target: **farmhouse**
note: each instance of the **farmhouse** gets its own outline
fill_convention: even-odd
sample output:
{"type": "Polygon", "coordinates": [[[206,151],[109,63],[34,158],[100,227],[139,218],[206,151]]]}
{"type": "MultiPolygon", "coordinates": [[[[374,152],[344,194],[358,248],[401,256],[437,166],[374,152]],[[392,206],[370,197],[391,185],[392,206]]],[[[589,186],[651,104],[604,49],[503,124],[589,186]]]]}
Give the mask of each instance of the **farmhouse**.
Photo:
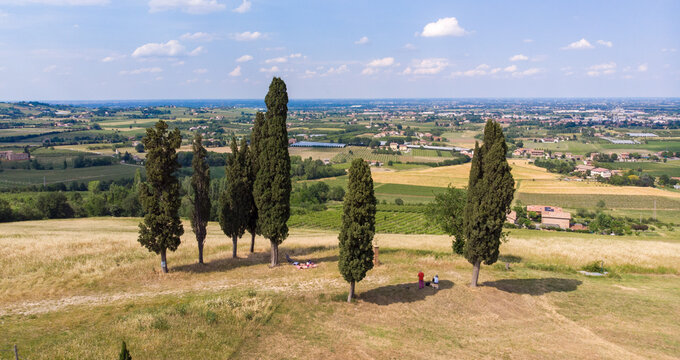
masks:
{"type": "Polygon", "coordinates": [[[591,176],[594,177],[600,176],[604,178],[610,178],[612,175],[611,170],[604,168],[595,168],[591,170],[591,176]]]}
{"type": "Polygon", "coordinates": [[[506,218],[506,222],[508,222],[514,224],[516,223],[517,219],[517,213],[514,211],[509,211],[511,212],[507,214],[506,218]]]}
{"type": "Polygon", "coordinates": [[[550,206],[536,205],[528,205],[526,210],[529,212],[535,212],[539,214],[539,215],[543,215],[543,213],[550,212],[561,212],[563,211],[561,207],[550,206]]]}
{"type": "Polygon", "coordinates": [[[571,217],[570,213],[566,212],[556,211],[547,211],[542,213],[541,224],[544,226],[559,227],[563,229],[568,229],[570,226],[570,221],[571,217]]]}

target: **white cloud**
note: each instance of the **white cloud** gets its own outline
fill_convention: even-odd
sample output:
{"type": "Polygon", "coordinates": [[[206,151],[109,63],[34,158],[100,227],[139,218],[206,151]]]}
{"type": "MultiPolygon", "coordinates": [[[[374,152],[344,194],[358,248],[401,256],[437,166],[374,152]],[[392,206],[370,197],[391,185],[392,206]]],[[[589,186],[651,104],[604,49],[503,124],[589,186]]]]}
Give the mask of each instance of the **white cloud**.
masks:
{"type": "Polygon", "coordinates": [[[512,65],[510,66],[509,66],[503,69],[503,71],[508,72],[515,72],[517,70],[517,66],[516,65],[512,65]]]}
{"type": "Polygon", "coordinates": [[[589,76],[594,77],[602,75],[607,75],[615,73],[617,65],[615,62],[610,62],[608,63],[604,63],[590,66],[586,74],[589,76]]]}
{"type": "Polygon", "coordinates": [[[663,48],[662,47],[661,52],[675,52],[678,50],[674,48],[663,48]]]}
{"type": "Polygon", "coordinates": [[[529,38],[525,39],[522,41],[525,43],[532,43],[535,41],[532,39],[527,39],[529,38]]]}
{"type": "Polygon", "coordinates": [[[430,23],[426,24],[421,34],[420,35],[424,37],[431,37],[454,36],[464,36],[467,32],[459,25],[458,20],[454,17],[448,17],[439,19],[435,22],[430,23]]]}
{"type": "Polygon", "coordinates": [[[208,73],[208,70],[204,68],[198,68],[200,69],[195,69],[193,72],[196,74],[204,74],[208,73]]]}
{"type": "Polygon", "coordinates": [[[386,58],[377,59],[373,60],[367,64],[367,66],[372,67],[385,67],[392,66],[394,63],[394,58],[392,57],[384,57],[386,58]]]}
{"type": "Polygon", "coordinates": [[[187,13],[194,14],[203,14],[225,10],[225,5],[220,3],[216,0],[151,0],[148,2],[149,10],[151,13],[179,9],[187,13]]]}
{"type": "Polygon", "coordinates": [[[344,73],[349,72],[348,66],[344,64],[334,68],[332,67],[327,70],[326,74],[331,75],[336,74],[340,74],[344,73]]]}
{"type": "Polygon", "coordinates": [[[316,71],[308,70],[306,70],[304,76],[303,74],[303,78],[310,78],[316,75],[317,73],[316,71]]]}
{"type": "Polygon", "coordinates": [[[123,70],[119,72],[119,74],[124,75],[135,75],[147,73],[159,73],[163,71],[161,68],[157,67],[151,67],[149,68],[142,68],[131,70],[123,70]]]}
{"type": "Polygon", "coordinates": [[[543,72],[545,70],[538,68],[531,68],[523,71],[514,72],[513,71],[512,76],[517,77],[522,77],[535,75],[543,72]]]}
{"type": "Polygon", "coordinates": [[[489,69],[489,65],[485,64],[481,64],[479,65],[473,69],[462,72],[460,71],[452,73],[451,75],[455,77],[460,76],[472,77],[477,76],[482,76],[487,74],[487,70],[489,69]]]}
{"type": "Polygon", "coordinates": [[[55,65],[51,65],[44,68],[43,67],[43,72],[48,73],[52,72],[57,69],[57,66],[55,65]]]}
{"type": "Polygon", "coordinates": [[[273,66],[270,68],[260,68],[259,72],[266,72],[271,73],[278,72],[280,71],[278,67],[277,66],[273,66]]]}
{"type": "Polygon", "coordinates": [[[162,56],[167,56],[172,57],[179,56],[183,54],[185,49],[177,40],[171,40],[165,43],[150,43],[143,45],[139,47],[132,53],[132,57],[139,57],[162,56]]]}
{"type": "Polygon", "coordinates": [[[648,64],[646,63],[639,65],[637,68],[638,71],[641,72],[646,72],[648,69],[648,64]]]}
{"type": "Polygon", "coordinates": [[[585,38],[581,38],[583,39],[573,42],[565,47],[561,48],[564,50],[585,49],[591,49],[595,47],[589,43],[585,38]]]}
{"type": "Polygon", "coordinates": [[[300,53],[293,53],[295,54],[291,54],[290,53],[289,58],[293,59],[297,58],[301,58],[304,56],[300,53]]]}
{"type": "Polygon", "coordinates": [[[613,47],[613,42],[609,41],[601,40],[597,40],[598,45],[599,44],[610,48],[613,47]]]}
{"type": "Polygon", "coordinates": [[[118,58],[113,56],[112,56],[108,56],[103,58],[102,57],[101,62],[112,62],[116,60],[118,58]]]}
{"type": "Polygon", "coordinates": [[[509,61],[525,61],[529,59],[528,57],[522,54],[518,54],[509,58],[509,61]]]}
{"type": "Polygon", "coordinates": [[[242,63],[243,62],[247,62],[253,60],[253,56],[249,55],[244,55],[235,60],[237,61],[236,62],[242,63]]]}
{"type": "Polygon", "coordinates": [[[404,45],[404,49],[409,50],[416,50],[417,48],[416,46],[410,43],[408,43],[404,45]]]}
{"type": "Polygon", "coordinates": [[[191,56],[196,56],[204,52],[204,48],[202,46],[198,46],[198,47],[191,51],[188,55],[191,56]]]}
{"type": "Polygon", "coordinates": [[[240,41],[251,41],[256,40],[262,38],[263,35],[259,32],[255,31],[256,32],[244,31],[246,32],[232,34],[232,38],[235,40],[240,41]]]}
{"type": "Polygon", "coordinates": [[[247,0],[243,0],[243,2],[236,8],[232,10],[233,12],[240,13],[244,13],[250,10],[252,5],[251,1],[247,0]]]}
{"type": "Polygon", "coordinates": [[[214,40],[214,36],[211,34],[203,32],[197,32],[193,33],[186,33],[181,36],[180,39],[184,40],[193,41],[203,41],[208,42],[214,40]]]}
{"type": "Polygon", "coordinates": [[[236,68],[229,73],[229,76],[234,77],[242,76],[241,75],[241,66],[237,66],[236,68]]]}
{"type": "Polygon", "coordinates": [[[268,64],[283,63],[287,62],[287,58],[285,57],[276,57],[278,58],[273,58],[265,60],[265,63],[268,64]]]}
{"type": "Polygon", "coordinates": [[[364,45],[369,43],[370,41],[368,37],[367,36],[363,36],[358,40],[354,42],[355,44],[360,45],[364,45]]]}
{"type": "Polygon", "coordinates": [[[361,74],[364,75],[372,75],[378,72],[375,68],[372,68],[368,67],[364,69],[363,70],[361,74]]]}
{"type": "Polygon", "coordinates": [[[407,67],[401,74],[408,75],[412,74],[415,75],[432,75],[437,74],[444,70],[449,64],[448,60],[444,58],[429,58],[425,59],[419,60],[414,61],[412,65],[407,67]]]}

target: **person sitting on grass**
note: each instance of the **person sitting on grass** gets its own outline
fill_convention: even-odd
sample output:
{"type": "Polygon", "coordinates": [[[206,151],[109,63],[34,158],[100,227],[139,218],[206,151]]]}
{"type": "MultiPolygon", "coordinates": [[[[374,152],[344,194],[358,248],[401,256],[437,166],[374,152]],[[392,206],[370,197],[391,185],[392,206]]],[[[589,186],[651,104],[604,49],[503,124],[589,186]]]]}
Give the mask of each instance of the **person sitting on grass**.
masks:
{"type": "Polygon", "coordinates": [[[437,290],[439,289],[439,280],[438,275],[435,275],[433,279],[432,280],[432,287],[437,290]]]}

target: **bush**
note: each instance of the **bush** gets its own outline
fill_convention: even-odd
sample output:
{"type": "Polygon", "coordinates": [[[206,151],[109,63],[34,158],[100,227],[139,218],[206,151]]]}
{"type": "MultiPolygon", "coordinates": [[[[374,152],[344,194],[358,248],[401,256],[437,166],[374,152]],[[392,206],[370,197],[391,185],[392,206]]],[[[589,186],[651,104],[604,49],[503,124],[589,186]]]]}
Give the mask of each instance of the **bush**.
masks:
{"type": "Polygon", "coordinates": [[[44,217],[49,219],[72,218],[74,215],[74,211],[70,205],[65,195],[60,192],[52,193],[43,193],[38,196],[36,207],[42,213],[44,217]]]}
{"type": "Polygon", "coordinates": [[[400,198],[396,198],[395,200],[395,204],[398,205],[404,205],[404,201],[400,198]]]}

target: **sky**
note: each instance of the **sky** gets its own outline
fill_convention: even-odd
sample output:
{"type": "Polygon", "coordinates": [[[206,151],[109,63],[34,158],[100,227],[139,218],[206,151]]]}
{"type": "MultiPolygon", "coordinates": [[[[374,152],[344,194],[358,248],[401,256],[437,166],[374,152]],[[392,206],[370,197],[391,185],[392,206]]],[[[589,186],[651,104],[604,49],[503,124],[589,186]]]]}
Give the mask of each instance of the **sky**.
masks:
{"type": "Polygon", "coordinates": [[[215,99],[263,99],[273,75],[284,78],[291,99],[347,98],[558,97],[679,97],[680,89],[680,1],[552,1],[306,0],[0,0],[0,100],[215,99]]]}

